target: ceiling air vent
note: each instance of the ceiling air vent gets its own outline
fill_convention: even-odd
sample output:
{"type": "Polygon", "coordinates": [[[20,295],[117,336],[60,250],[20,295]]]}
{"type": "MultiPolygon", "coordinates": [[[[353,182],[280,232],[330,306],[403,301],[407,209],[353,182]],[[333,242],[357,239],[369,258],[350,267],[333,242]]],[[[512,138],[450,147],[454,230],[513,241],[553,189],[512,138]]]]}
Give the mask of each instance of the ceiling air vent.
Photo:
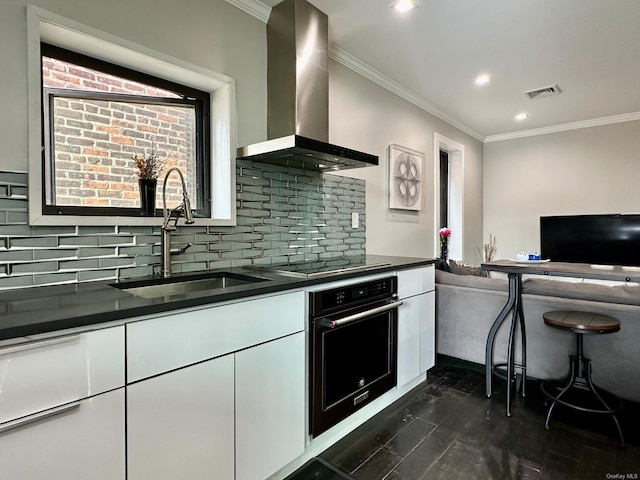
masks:
{"type": "Polygon", "coordinates": [[[548,86],[527,91],[523,92],[526,95],[531,99],[537,99],[541,98],[560,94],[561,92],[557,84],[556,85],[548,86]]]}

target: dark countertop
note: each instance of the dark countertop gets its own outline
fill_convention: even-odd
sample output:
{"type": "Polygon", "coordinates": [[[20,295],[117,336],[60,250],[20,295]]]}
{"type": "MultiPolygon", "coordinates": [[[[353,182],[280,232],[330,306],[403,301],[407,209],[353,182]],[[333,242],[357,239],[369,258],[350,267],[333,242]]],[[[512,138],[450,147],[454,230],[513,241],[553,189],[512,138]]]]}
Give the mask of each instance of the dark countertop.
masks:
{"type": "MultiPolygon", "coordinates": [[[[149,299],[136,296],[111,286],[116,281],[103,281],[28,288],[0,291],[0,341],[82,327],[98,327],[102,324],[119,321],[123,322],[136,317],[266,294],[368,275],[424,266],[435,263],[435,259],[367,255],[367,263],[389,263],[387,266],[308,279],[299,278],[240,268],[222,269],[222,271],[265,278],[265,281],[245,285],[192,292],[185,294],[149,299]]],[[[146,278],[123,280],[119,283],[138,282],[146,278]]],[[[173,276],[190,276],[204,272],[192,272],[173,276]]]]}

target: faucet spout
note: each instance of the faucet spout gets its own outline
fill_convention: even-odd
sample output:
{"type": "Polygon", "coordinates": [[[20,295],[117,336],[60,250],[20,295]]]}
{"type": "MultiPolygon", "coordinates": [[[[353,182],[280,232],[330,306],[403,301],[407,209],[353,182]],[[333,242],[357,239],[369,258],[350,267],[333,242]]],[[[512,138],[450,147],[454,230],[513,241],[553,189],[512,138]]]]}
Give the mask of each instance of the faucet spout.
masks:
{"type": "Polygon", "coordinates": [[[185,219],[185,224],[193,224],[194,220],[189,199],[187,193],[186,185],[183,174],[178,167],[173,167],[168,170],[163,182],[163,215],[164,219],[163,228],[173,230],[175,230],[180,213],[184,213],[185,219]],[[179,206],[167,213],[166,198],[166,192],[167,182],[170,175],[174,171],[178,173],[181,182],[183,201],[179,206]],[[172,226],[169,224],[173,217],[174,221],[172,226]]]}
{"type": "Polygon", "coordinates": [[[171,231],[176,230],[178,219],[181,213],[185,216],[185,224],[193,224],[194,220],[183,174],[177,167],[173,167],[168,170],[163,183],[163,217],[161,249],[161,269],[163,277],[170,277],[172,272],[171,265],[171,254],[182,253],[192,245],[189,244],[181,249],[172,249],[171,244],[171,231]],[[170,175],[174,171],[178,173],[181,183],[183,200],[181,204],[168,212],[166,204],[166,191],[167,181],[170,175]]]}

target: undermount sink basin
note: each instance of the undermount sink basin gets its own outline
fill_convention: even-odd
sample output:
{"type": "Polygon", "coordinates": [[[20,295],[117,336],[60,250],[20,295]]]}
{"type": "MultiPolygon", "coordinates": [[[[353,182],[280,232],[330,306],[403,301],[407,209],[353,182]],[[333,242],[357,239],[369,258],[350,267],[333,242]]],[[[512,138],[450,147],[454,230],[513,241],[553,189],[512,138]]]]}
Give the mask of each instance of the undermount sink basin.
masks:
{"type": "Polygon", "coordinates": [[[149,280],[124,282],[110,285],[133,295],[144,298],[154,298],[185,294],[198,291],[207,290],[212,290],[260,282],[267,279],[258,277],[228,272],[217,272],[213,273],[186,276],[165,278],[149,280]]]}

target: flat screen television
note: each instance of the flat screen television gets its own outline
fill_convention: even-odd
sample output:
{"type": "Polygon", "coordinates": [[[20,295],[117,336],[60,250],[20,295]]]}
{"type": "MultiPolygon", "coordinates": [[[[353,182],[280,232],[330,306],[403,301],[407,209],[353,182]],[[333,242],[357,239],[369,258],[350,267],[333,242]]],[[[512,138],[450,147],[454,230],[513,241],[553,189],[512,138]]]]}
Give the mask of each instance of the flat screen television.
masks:
{"type": "Polygon", "coordinates": [[[540,226],[541,254],[542,258],[560,262],[571,262],[604,265],[640,266],[640,215],[632,214],[602,214],[598,215],[550,216],[540,217],[540,226]]]}

